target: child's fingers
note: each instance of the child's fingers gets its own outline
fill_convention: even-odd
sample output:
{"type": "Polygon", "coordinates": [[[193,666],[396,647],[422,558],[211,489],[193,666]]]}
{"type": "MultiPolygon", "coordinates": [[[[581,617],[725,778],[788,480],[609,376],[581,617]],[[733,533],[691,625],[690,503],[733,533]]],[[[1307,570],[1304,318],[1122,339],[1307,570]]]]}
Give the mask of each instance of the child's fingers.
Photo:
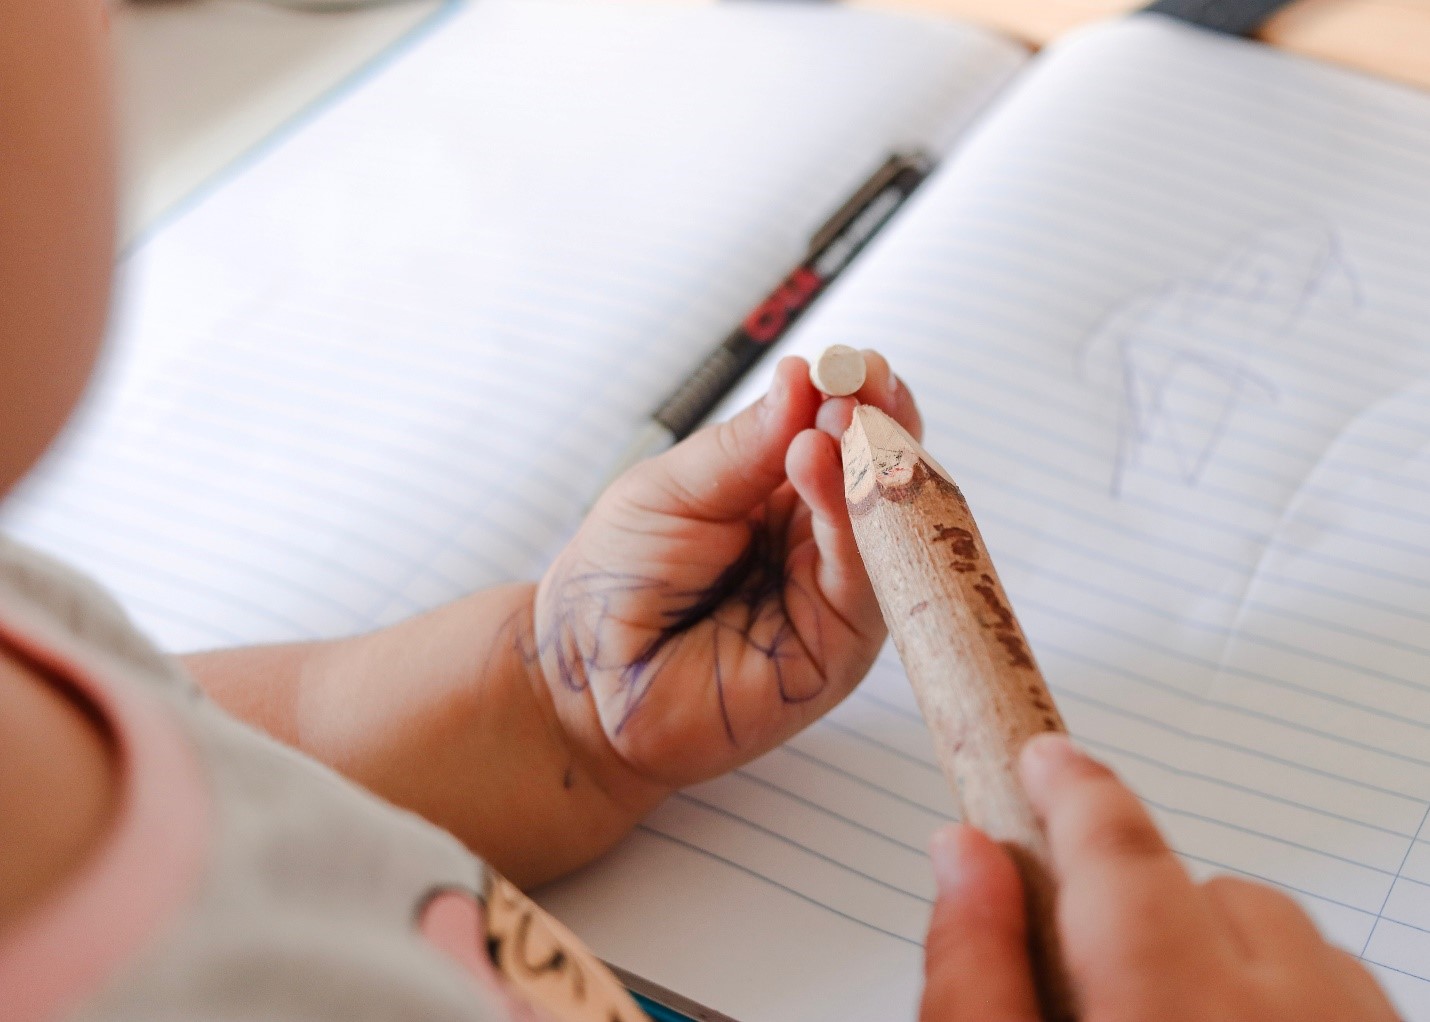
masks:
{"type": "Polygon", "coordinates": [[[865,384],[852,396],[826,399],[819,410],[816,422],[818,428],[839,439],[848,426],[854,409],[858,404],[872,405],[892,416],[916,439],[922,439],[923,424],[913,396],[880,353],[867,348],[862,353],[866,366],[865,384]]]}
{"type": "Polygon", "coordinates": [[[858,403],[854,396],[827,398],[818,409],[815,422],[816,428],[834,438],[836,442],[840,441],[852,420],[853,412],[858,403]]]}
{"type": "Polygon", "coordinates": [[[1192,968],[1191,958],[1221,945],[1222,930],[1203,894],[1167,845],[1139,799],[1108,768],[1086,756],[1064,735],[1041,734],[1027,742],[1020,759],[1022,781],[1034,808],[1045,823],[1060,894],[1059,922],[1071,972],[1082,978],[1152,961],[1192,968]]]}
{"type": "Polygon", "coordinates": [[[855,395],[860,403],[873,404],[892,415],[894,411],[893,402],[895,377],[887,360],[883,355],[872,349],[865,349],[861,351],[866,369],[865,383],[855,395]]]}
{"type": "Polygon", "coordinates": [[[794,436],[813,423],[820,396],[809,380],[807,362],[791,356],[778,364],[768,394],[729,420],[700,430],[667,452],[636,467],[617,484],[625,497],[639,506],[662,513],[713,521],[728,521],[744,517],[785,480],[785,455],[794,436]]]}
{"type": "Polygon", "coordinates": [[[838,443],[826,433],[818,430],[806,430],[797,435],[791,444],[786,459],[786,473],[797,494],[810,509],[812,529],[822,555],[833,555],[839,560],[857,557],[844,494],[842,464],[838,443]]]}
{"type": "Polygon", "coordinates": [[[785,465],[789,480],[810,511],[810,527],[817,553],[814,571],[818,591],[840,617],[862,638],[874,639],[882,636],[882,620],[852,532],[844,493],[843,470],[838,443],[826,432],[812,429],[801,432],[790,445],[785,465]]]}
{"type": "Polygon", "coordinates": [[[891,416],[918,441],[922,439],[923,426],[921,416],[910,391],[893,371],[884,357],[876,351],[864,350],[866,365],[866,385],[855,396],[863,403],[875,405],[891,416]]]}
{"type": "Polygon", "coordinates": [[[947,827],[935,835],[931,853],[938,889],[926,944],[926,981],[920,1017],[931,1022],[1028,1022],[1039,1016],[1031,974],[1022,888],[1015,866],[1008,854],[987,836],[969,826],[947,827]]]}
{"type": "Polygon", "coordinates": [[[894,376],[886,359],[879,353],[870,349],[864,349],[861,353],[865,363],[865,381],[858,391],[848,396],[827,398],[820,407],[815,426],[839,440],[850,423],[854,408],[861,404],[873,405],[894,415],[894,376]]]}
{"type": "Polygon", "coordinates": [[[862,403],[873,404],[891,416],[918,441],[922,439],[923,426],[921,416],[911,393],[880,353],[871,349],[862,351],[866,364],[866,384],[855,396],[862,403]]]}
{"type": "Polygon", "coordinates": [[[1295,901],[1275,889],[1238,877],[1222,875],[1206,881],[1202,888],[1211,904],[1219,911],[1242,951],[1250,958],[1296,954],[1308,956],[1319,952],[1326,945],[1312,919],[1295,901]]]}
{"type": "Polygon", "coordinates": [[[890,414],[917,440],[923,441],[923,420],[912,393],[897,374],[893,378],[893,395],[892,399],[893,409],[890,414]]]}

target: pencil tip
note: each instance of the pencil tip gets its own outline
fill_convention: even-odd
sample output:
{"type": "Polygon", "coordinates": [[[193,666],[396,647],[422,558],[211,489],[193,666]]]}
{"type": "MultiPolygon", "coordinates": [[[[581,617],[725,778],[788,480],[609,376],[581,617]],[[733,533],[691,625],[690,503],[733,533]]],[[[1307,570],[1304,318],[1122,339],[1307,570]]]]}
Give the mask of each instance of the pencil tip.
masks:
{"type": "Polygon", "coordinates": [[[913,482],[915,466],[921,462],[933,474],[952,484],[952,478],[898,422],[874,405],[859,405],[855,409],[841,442],[846,500],[852,505],[861,505],[876,486],[885,490],[898,489],[913,482]]]}

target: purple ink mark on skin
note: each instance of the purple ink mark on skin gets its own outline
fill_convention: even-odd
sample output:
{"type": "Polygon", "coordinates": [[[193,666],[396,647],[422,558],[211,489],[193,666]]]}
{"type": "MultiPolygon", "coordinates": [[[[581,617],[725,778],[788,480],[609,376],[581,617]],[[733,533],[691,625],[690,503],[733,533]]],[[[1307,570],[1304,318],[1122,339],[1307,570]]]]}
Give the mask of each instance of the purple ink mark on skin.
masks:
{"type": "Polygon", "coordinates": [[[581,572],[560,577],[551,596],[551,623],[545,638],[533,638],[528,647],[520,651],[527,662],[539,661],[544,653],[551,653],[559,682],[571,692],[584,692],[590,687],[590,674],[601,666],[603,624],[611,617],[611,605],[616,598],[658,588],[657,582],[631,574],[603,572],[581,572]]]}
{"type": "Polygon", "coordinates": [[[720,710],[723,727],[728,740],[732,746],[738,745],[734,732],[733,723],[730,717],[725,695],[723,672],[719,650],[719,632],[715,631],[712,635],[714,674],[718,705],[720,710]]]}
{"type": "Polygon", "coordinates": [[[728,633],[735,635],[743,647],[754,649],[770,662],[781,701],[789,705],[818,697],[824,685],[805,695],[790,692],[781,663],[791,632],[786,592],[791,589],[802,594],[802,589],[784,574],[784,551],[765,527],[752,525],[750,541],[740,556],[703,589],[675,594],[675,605],[664,613],[669,621],[623,671],[622,680],[627,686],[627,705],[617,725],[617,734],[628,723],[661,670],[651,666],[686,634],[707,622],[712,626],[711,653],[717,701],[726,735],[732,745],[738,745],[725,692],[725,659],[721,639],[728,633]],[[777,622],[773,634],[763,641],[756,632],[767,621],[777,622]]]}
{"type": "MultiPolygon", "coordinates": [[[[739,558],[720,573],[710,585],[701,590],[675,594],[676,605],[662,612],[667,622],[650,641],[622,670],[620,677],[626,696],[626,705],[616,726],[616,732],[620,733],[642,701],[659,672],[656,662],[680,637],[708,620],[715,620],[714,615],[726,601],[741,595],[752,578],[762,576],[760,531],[754,531],[751,542],[739,558]]],[[[723,690],[717,629],[713,654],[718,700],[728,735],[734,740],[723,690]]]]}
{"type": "MultiPolygon", "coordinates": [[[[670,592],[666,582],[632,574],[590,570],[566,573],[555,580],[543,602],[547,623],[543,635],[522,646],[521,654],[528,663],[547,659],[562,687],[573,692],[587,692],[596,673],[614,676],[619,709],[613,732],[619,735],[636,713],[687,635],[709,623],[711,630],[712,677],[723,727],[732,746],[738,744],[726,694],[728,659],[752,648],[769,661],[780,700],[788,705],[816,698],[825,688],[824,680],[810,693],[791,692],[782,664],[793,634],[786,594],[806,596],[800,586],[785,576],[783,547],[765,526],[752,524],[750,541],[738,557],[708,585],[695,590],[670,592]],[[645,597],[666,604],[659,612],[665,623],[625,663],[607,652],[610,629],[624,627],[629,609],[616,604],[632,597],[645,597]],[[723,641],[727,634],[740,640],[734,646],[723,641]]],[[[821,627],[816,604],[812,603],[816,633],[821,627]]]]}

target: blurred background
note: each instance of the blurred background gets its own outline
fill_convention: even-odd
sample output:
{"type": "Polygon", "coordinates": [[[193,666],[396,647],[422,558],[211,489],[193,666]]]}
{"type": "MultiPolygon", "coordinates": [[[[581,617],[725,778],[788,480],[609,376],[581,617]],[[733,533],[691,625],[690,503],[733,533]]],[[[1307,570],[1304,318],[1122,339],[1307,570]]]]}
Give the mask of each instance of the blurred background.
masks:
{"type": "MultiPolygon", "coordinates": [[[[114,7],[126,159],[124,239],[126,243],[210,178],[436,11],[441,0],[120,0],[114,7]]],[[[1261,35],[1282,47],[1424,86],[1430,84],[1430,0],[1298,0],[1270,21],[1261,35]]],[[[1076,25],[1141,5],[1133,0],[858,0],[864,5],[939,13],[990,25],[1036,45],[1046,42],[1076,25]]]]}
{"type": "Polygon", "coordinates": [[[119,79],[124,161],[124,245],[212,177],[437,10],[442,0],[420,0],[368,5],[288,5],[249,0],[119,0],[113,11],[119,79]]]}

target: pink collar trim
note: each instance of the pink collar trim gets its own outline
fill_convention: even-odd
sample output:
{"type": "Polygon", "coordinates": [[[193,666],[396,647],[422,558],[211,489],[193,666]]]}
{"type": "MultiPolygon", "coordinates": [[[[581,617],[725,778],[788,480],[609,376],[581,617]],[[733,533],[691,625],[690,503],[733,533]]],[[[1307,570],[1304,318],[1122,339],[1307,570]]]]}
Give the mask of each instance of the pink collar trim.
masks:
{"type": "Polygon", "coordinates": [[[169,712],[111,661],[83,650],[30,611],[7,600],[0,614],[0,641],[70,685],[90,703],[115,736],[120,802],[108,832],[89,859],[51,900],[20,921],[0,943],[0,1001],[9,1022],[43,1022],[68,1013],[97,992],[112,975],[170,923],[191,898],[206,857],[209,829],[209,798],[195,753],[169,712]]]}

